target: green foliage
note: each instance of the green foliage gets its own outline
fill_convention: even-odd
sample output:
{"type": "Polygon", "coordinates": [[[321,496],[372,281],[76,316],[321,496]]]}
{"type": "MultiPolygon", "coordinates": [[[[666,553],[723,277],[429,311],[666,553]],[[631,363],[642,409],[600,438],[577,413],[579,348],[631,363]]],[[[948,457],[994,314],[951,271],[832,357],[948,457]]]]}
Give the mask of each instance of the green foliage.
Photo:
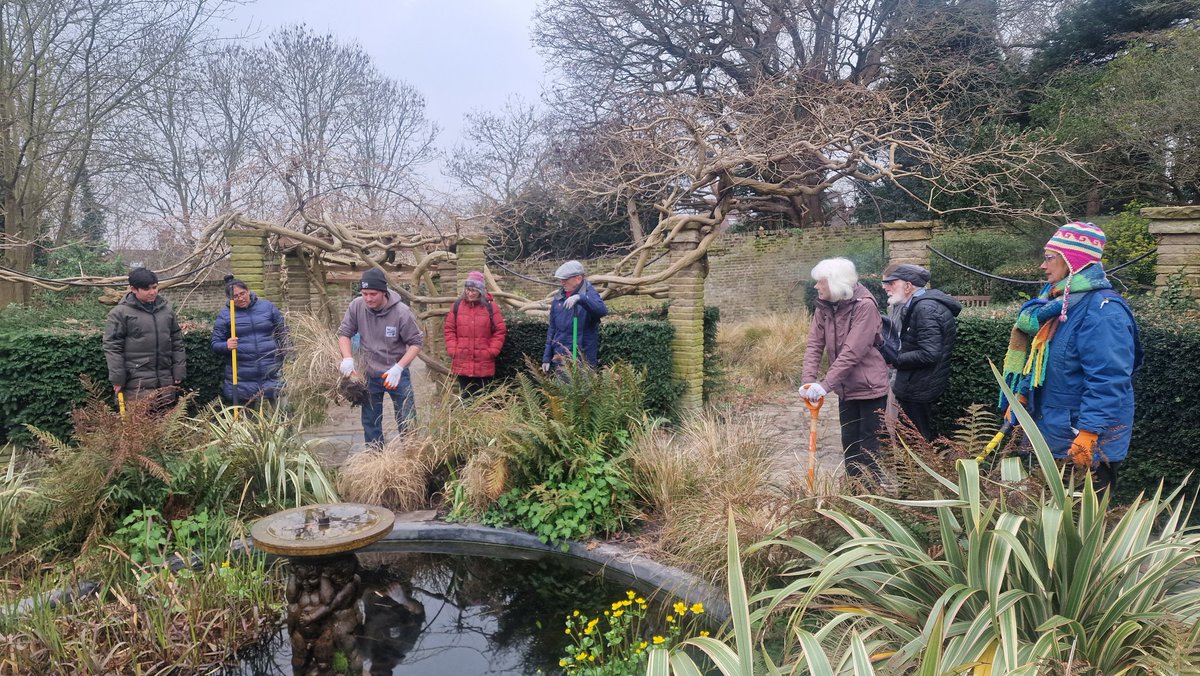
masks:
{"type": "MultiPolygon", "coordinates": [[[[1145,204],[1135,201],[1130,203],[1122,213],[1099,223],[1106,236],[1103,258],[1103,263],[1106,269],[1110,269],[1144,254],[1156,251],[1158,243],[1148,230],[1150,221],[1140,216],[1138,212],[1145,204]]],[[[1155,282],[1155,264],[1158,256],[1152,253],[1144,259],[1111,275],[1129,286],[1129,291],[1135,293],[1152,289],[1155,282]]]]}
{"type": "MultiPolygon", "coordinates": [[[[671,346],[674,329],[666,320],[666,305],[657,310],[637,314],[628,319],[607,318],[601,323],[599,361],[602,366],[624,361],[645,372],[645,398],[647,411],[654,416],[672,416],[683,386],[673,381],[671,346]]],[[[523,315],[504,315],[508,331],[505,344],[497,360],[497,377],[502,380],[511,380],[524,371],[527,358],[540,365],[545,343],[547,324],[545,319],[523,315]]],[[[714,381],[718,376],[715,361],[710,358],[715,349],[719,309],[706,307],[704,317],[705,345],[705,381],[714,381]]]]}
{"type": "Polygon", "coordinates": [[[218,453],[228,468],[222,472],[239,486],[247,485],[249,495],[257,505],[266,511],[280,510],[307,504],[331,503],[339,500],[331,477],[311,450],[316,441],[304,439],[296,421],[280,407],[267,406],[260,409],[237,407],[215,407],[195,425],[212,440],[209,448],[218,453]]]}
{"type": "MultiPolygon", "coordinates": [[[[1038,233],[1028,236],[1013,232],[956,230],[936,235],[930,245],[955,260],[985,272],[995,272],[1002,266],[1033,262],[1034,271],[1040,262],[1038,254],[1047,238],[1038,233]]],[[[953,264],[938,256],[933,256],[930,263],[932,285],[952,295],[987,295],[995,297],[998,291],[1006,290],[1009,285],[983,277],[953,264]]]]}
{"type": "MultiPolygon", "coordinates": [[[[31,438],[25,427],[31,425],[58,436],[70,434],[70,411],[84,401],[85,393],[79,384],[82,375],[98,383],[107,382],[107,368],[102,349],[102,316],[97,322],[68,319],[54,321],[60,310],[39,311],[11,306],[0,317],[0,442],[28,443],[31,438]]],[[[202,404],[216,397],[219,391],[223,365],[210,348],[211,326],[185,323],[184,334],[188,374],[181,387],[196,392],[195,403],[202,404]]]]}
{"type": "Polygon", "coordinates": [[[228,545],[228,529],[218,520],[210,519],[208,511],[201,511],[180,519],[167,519],[158,510],[151,508],[141,508],[133,511],[120,522],[120,527],[113,532],[112,540],[137,565],[149,564],[158,567],[165,563],[170,555],[177,553],[186,556],[196,551],[212,551],[217,544],[228,545]]]}
{"type": "MultiPolygon", "coordinates": [[[[993,673],[1033,675],[1073,663],[1096,673],[1182,673],[1195,670],[1200,658],[1192,624],[1200,609],[1200,592],[1189,587],[1195,575],[1190,562],[1200,544],[1200,535],[1184,525],[1189,507],[1180,491],[1136,501],[1120,514],[1108,512],[1108,497],[1098,497],[1089,478],[1079,485],[1067,485],[1028,412],[1016,411],[1031,440],[1038,467],[1036,477],[1026,477],[1018,458],[1006,458],[997,477],[984,477],[974,459],[958,460],[956,477],[944,477],[929,469],[928,480],[943,487],[945,498],[919,501],[851,498],[822,512],[850,536],[845,543],[831,550],[799,537],[763,543],[790,549],[794,563],[784,586],[759,595],[756,616],[764,621],[777,612],[787,613],[787,628],[780,656],[785,665],[823,674],[827,640],[805,641],[804,633],[817,626],[824,633],[836,626],[843,639],[852,631],[871,637],[861,650],[885,657],[888,672],[941,674],[983,668],[993,673]],[[930,539],[893,516],[895,508],[924,512],[938,525],[930,539]]],[[[993,368],[994,383],[1002,380],[993,368]]]]}
{"type": "Polygon", "coordinates": [[[538,534],[545,541],[586,538],[594,534],[608,534],[620,530],[631,512],[632,494],[625,480],[627,452],[633,438],[650,423],[644,412],[643,378],[631,365],[621,362],[596,371],[577,363],[568,364],[562,375],[518,375],[513,427],[505,432],[502,443],[509,489],[483,516],[484,523],[520,526],[538,534]]]}
{"type": "Polygon", "coordinates": [[[37,474],[30,468],[19,463],[19,455],[17,450],[11,446],[0,450],[7,452],[8,459],[3,474],[0,474],[0,553],[15,546],[23,531],[30,527],[32,522],[30,504],[37,501],[37,474]]]}
{"type": "MultiPolygon", "coordinates": [[[[1200,469],[1200,428],[1183,422],[1200,419],[1200,370],[1179,367],[1181,355],[1200,354],[1200,323],[1195,314],[1166,311],[1152,299],[1134,303],[1134,312],[1142,331],[1141,338],[1145,353],[1145,363],[1135,376],[1135,414],[1130,453],[1120,470],[1119,496],[1126,500],[1140,492],[1153,490],[1161,478],[1169,487],[1178,485],[1188,473],[1200,469]]],[[[949,384],[936,409],[942,430],[953,429],[953,420],[973,403],[996,407],[999,393],[990,378],[989,359],[998,364],[1003,360],[1016,308],[1011,312],[992,317],[966,312],[960,315],[949,384]]]]}

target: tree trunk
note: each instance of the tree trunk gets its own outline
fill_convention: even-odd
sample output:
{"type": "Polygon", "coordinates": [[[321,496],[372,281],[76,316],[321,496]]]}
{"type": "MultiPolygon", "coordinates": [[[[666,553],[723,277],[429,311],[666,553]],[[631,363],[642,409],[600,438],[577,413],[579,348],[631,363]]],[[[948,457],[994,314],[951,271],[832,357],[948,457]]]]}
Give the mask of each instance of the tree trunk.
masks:
{"type": "MultiPolygon", "coordinates": [[[[3,243],[7,246],[0,250],[0,264],[18,272],[28,272],[32,262],[31,238],[24,232],[25,224],[17,201],[9,190],[4,199],[4,210],[3,243]]],[[[12,281],[0,280],[0,310],[12,303],[25,304],[30,300],[30,289],[28,284],[12,281]]]]}

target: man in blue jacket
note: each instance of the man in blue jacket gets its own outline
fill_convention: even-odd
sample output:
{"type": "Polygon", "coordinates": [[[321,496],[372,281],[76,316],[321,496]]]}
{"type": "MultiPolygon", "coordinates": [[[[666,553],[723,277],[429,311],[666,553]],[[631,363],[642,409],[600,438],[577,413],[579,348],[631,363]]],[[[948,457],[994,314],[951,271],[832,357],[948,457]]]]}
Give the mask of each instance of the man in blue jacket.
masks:
{"type": "Polygon", "coordinates": [[[1140,353],[1137,325],[1127,304],[1112,288],[1100,261],[1106,237],[1101,229],[1090,223],[1072,222],[1060,228],[1045,246],[1041,267],[1048,281],[1039,296],[1022,306],[1011,335],[1004,371],[1007,382],[1025,401],[1056,460],[1070,459],[1077,467],[1091,470],[1097,491],[1116,486],[1118,469],[1127,456],[1134,416],[1133,374],[1140,353]]]}
{"type": "Polygon", "coordinates": [[[558,268],[554,275],[563,286],[552,298],[546,342],[541,367],[547,373],[555,363],[561,368],[562,363],[573,358],[584,360],[594,368],[598,363],[599,327],[601,318],[608,313],[608,309],[593,286],[585,280],[584,266],[578,260],[570,260],[558,268]]]}

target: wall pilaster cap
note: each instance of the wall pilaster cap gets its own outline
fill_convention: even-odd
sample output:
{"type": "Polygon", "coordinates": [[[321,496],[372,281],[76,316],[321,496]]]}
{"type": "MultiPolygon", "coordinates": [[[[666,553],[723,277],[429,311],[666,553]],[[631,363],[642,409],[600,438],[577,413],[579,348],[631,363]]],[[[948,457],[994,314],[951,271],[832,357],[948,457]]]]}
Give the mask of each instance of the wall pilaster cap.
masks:
{"type": "Polygon", "coordinates": [[[902,221],[882,223],[881,226],[884,230],[903,230],[930,229],[935,226],[936,221],[929,220],[927,221],[902,221]]]}
{"type": "Polygon", "coordinates": [[[1196,220],[1200,219],[1200,205],[1191,205],[1189,206],[1149,207],[1140,209],[1139,213],[1142,217],[1154,220],[1196,220]]]}

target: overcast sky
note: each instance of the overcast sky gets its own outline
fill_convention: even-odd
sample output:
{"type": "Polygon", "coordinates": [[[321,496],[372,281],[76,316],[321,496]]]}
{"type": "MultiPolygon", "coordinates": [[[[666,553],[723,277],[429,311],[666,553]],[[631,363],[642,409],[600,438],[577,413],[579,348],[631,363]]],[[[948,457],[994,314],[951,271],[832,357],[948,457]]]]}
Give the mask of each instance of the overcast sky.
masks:
{"type": "Polygon", "coordinates": [[[346,41],[357,41],[373,58],[376,65],[386,74],[414,86],[425,96],[428,116],[442,128],[438,146],[447,150],[459,139],[463,114],[475,109],[498,110],[509,94],[520,94],[527,102],[538,102],[543,76],[543,62],[530,43],[530,26],[537,0],[259,0],[237,8],[227,24],[227,34],[254,30],[260,40],[282,24],[305,23],[318,32],[328,31],[346,41]]]}

